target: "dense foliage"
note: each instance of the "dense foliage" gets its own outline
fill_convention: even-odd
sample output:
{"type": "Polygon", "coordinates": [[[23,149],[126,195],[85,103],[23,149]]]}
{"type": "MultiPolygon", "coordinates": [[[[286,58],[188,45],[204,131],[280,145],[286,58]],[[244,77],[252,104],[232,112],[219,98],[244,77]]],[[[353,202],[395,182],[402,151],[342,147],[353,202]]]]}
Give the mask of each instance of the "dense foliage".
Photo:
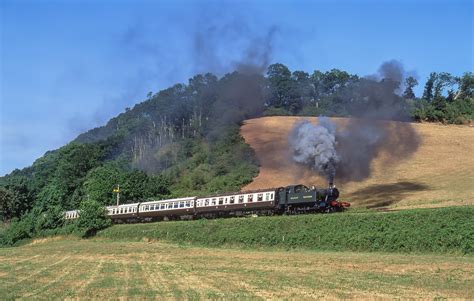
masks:
{"type": "Polygon", "coordinates": [[[472,227],[472,217],[474,213],[474,206],[433,209],[421,209],[382,213],[378,212],[358,213],[345,213],[329,215],[307,215],[206,220],[179,222],[166,222],[150,224],[117,225],[97,233],[101,237],[112,239],[132,240],[153,239],[182,243],[191,243],[204,246],[273,247],[286,248],[300,248],[314,250],[358,251],[417,252],[474,254],[474,231],[472,227]]]}
{"type": "Polygon", "coordinates": [[[64,212],[60,206],[52,206],[44,211],[37,207],[34,208],[29,212],[21,217],[21,219],[15,218],[10,223],[0,234],[0,245],[11,246],[22,240],[40,236],[44,236],[62,233],[68,233],[72,232],[73,228],[69,226],[66,226],[64,218],[64,212]]]}
{"type": "Polygon", "coordinates": [[[86,200],[81,203],[79,210],[80,210],[79,218],[74,222],[77,229],[78,229],[82,232],[82,236],[87,237],[94,235],[97,231],[108,227],[111,225],[111,219],[107,216],[107,212],[104,206],[98,202],[93,200],[86,200]]]}
{"type": "Polygon", "coordinates": [[[258,163],[252,151],[239,134],[239,127],[244,119],[265,115],[306,115],[351,116],[355,110],[364,110],[370,98],[383,99],[387,98],[397,106],[397,110],[410,113],[418,120],[464,123],[473,120],[474,94],[474,75],[466,72],[461,78],[445,73],[432,73],[427,81],[422,98],[415,97],[413,89],[419,82],[410,76],[404,83],[405,91],[399,91],[402,77],[364,78],[335,69],[326,72],[314,71],[311,75],[303,71],[290,71],[284,64],[269,65],[267,76],[234,72],[219,78],[211,74],[196,75],[186,84],[179,84],[154,94],[149,92],[148,99],[112,119],[104,126],[96,128],[78,136],[75,140],[57,150],[48,152],[31,166],[0,178],[0,220],[7,221],[40,212],[46,212],[53,207],[62,210],[77,209],[83,200],[92,200],[104,205],[114,204],[116,197],[115,188],[120,185],[121,202],[135,202],[143,199],[206,194],[218,192],[237,190],[251,181],[258,172],[258,163]]]}

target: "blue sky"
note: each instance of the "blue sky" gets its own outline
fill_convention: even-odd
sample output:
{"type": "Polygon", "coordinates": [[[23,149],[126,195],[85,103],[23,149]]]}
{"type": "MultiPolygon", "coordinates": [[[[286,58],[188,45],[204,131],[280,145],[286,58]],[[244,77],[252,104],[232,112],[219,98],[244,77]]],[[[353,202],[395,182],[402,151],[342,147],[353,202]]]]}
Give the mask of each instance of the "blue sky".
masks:
{"type": "Polygon", "coordinates": [[[444,71],[457,75],[473,70],[473,1],[241,1],[123,1],[117,0],[87,1],[62,0],[48,1],[0,0],[0,175],[31,164],[48,150],[55,149],[74,139],[79,133],[104,124],[107,120],[144,99],[148,91],[154,92],[179,82],[186,82],[194,73],[208,71],[222,75],[248,54],[249,49],[258,48],[269,32],[273,32],[271,43],[270,62],[282,62],[294,70],[314,71],[338,68],[361,75],[373,75],[384,61],[395,59],[401,62],[408,74],[415,74],[421,83],[416,92],[420,95],[425,79],[431,71],[444,71]],[[195,43],[199,36],[203,45],[195,43]]]}

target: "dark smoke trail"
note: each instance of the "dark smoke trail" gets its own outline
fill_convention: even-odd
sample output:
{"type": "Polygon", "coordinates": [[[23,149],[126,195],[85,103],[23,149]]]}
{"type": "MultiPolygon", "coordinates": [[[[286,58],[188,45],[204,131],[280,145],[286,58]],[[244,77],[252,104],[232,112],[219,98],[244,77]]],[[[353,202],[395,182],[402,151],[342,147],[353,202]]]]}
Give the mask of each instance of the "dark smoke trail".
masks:
{"type": "MultiPolygon", "coordinates": [[[[385,62],[380,68],[378,75],[360,79],[356,84],[343,90],[339,95],[351,117],[337,126],[334,136],[329,138],[334,140],[336,161],[330,167],[334,166],[338,181],[344,182],[353,181],[361,181],[369,177],[371,173],[371,164],[373,160],[383,154],[383,164],[393,163],[410,156],[416,151],[420,143],[420,138],[410,123],[401,121],[410,121],[409,111],[403,100],[398,94],[405,72],[399,62],[395,61],[385,62]]],[[[307,125],[305,131],[300,131],[300,125],[296,125],[290,136],[291,145],[296,156],[294,158],[296,162],[308,164],[312,159],[319,163],[321,158],[319,153],[315,151],[315,147],[321,144],[326,145],[328,137],[319,135],[320,129],[327,123],[326,118],[322,118],[319,126],[307,125]],[[305,154],[306,158],[302,161],[297,154],[305,154]]],[[[324,169],[316,168],[317,170],[331,176],[324,169]]]]}

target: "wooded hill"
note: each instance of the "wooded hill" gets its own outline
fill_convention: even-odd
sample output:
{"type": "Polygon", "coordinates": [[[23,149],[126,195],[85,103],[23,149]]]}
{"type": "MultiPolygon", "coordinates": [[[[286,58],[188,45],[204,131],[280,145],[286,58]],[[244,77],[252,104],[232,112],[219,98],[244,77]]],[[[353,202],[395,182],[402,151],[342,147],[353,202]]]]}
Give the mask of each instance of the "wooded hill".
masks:
{"type": "Polygon", "coordinates": [[[461,78],[445,73],[432,73],[428,80],[422,97],[418,98],[412,93],[417,81],[411,77],[404,79],[401,73],[388,72],[395,67],[388,64],[382,65],[379,76],[366,78],[335,69],[326,72],[314,71],[311,75],[303,71],[291,71],[282,64],[270,65],[266,75],[233,72],[219,78],[212,74],[196,75],[185,84],[178,84],[154,94],[149,92],[147,99],[108,121],[106,125],[91,130],[78,136],[75,140],[56,150],[48,152],[31,166],[0,178],[0,218],[7,221],[25,214],[35,208],[39,212],[55,211],[78,208],[82,200],[93,199],[106,206],[115,202],[113,187],[120,185],[122,202],[133,202],[148,198],[197,195],[237,190],[249,183],[258,173],[258,162],[252,149],[247,145],[239,134],[239,127],[245,119],[266,115],[353,116],[368,107],[376,107],[386,101],[396,108],[397,114],[382,116],[386,119],[408,119],[462,123],[470,122],[474,117],[474,75],[466,72],[461,78]]]}

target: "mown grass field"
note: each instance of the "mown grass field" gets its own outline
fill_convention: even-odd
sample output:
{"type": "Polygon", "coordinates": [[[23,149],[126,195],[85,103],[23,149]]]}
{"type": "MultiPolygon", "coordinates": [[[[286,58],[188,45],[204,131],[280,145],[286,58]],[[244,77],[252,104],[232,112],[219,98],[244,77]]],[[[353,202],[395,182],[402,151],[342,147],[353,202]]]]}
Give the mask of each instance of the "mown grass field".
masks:
{"type": "Polygon", "coordinates": [[[149,299],[270,299],[359,298],[472,298],[474,294],[474,256],[419,255],[341,252],[317,252],[207,248],[167,244],[160,242],[142,242],[114,241],[103,239],[82,240],[66,239],[41,240],[21,247],[0,249],[0,299],[32,298],[47,299],[77,298],[82,299],[109,299],[126,298],[149,299]]]}
{"type": "MultiPolygon", "coordinates": [[[[413,155],[389,164],[383,161],[385,154],[381,154],[373,162],[371,168],[372,172],[370,177],[360,182],[339,183],[336,176],[336,184],[341,192],[341,199],[350,202],[357,207],[401,209],[413,208],[442,207],[474,204],[474,127],[468,126],[412,123],[404,126],[412,126],[418,134],[421,140],[420,146],[413,155]]],[[[318,175],[313,171],[296,164],[291,160],[291,153],[288,143],[288,135],[296,122],[306,119],[316,123],[318,118],[312,117],[295,117],[282,116],[278,117],[269,117],[247,120],[241,128],[241,133],[245,140],[255,151],[261,166],[259,174],[244,190],[260,189],[264,188],[285,186],[300,183],[308,185],[327,186],[326,179],[318,175]]],[[[347,122],[347,118],[332,118],[338,125],[347,122]]]]}

